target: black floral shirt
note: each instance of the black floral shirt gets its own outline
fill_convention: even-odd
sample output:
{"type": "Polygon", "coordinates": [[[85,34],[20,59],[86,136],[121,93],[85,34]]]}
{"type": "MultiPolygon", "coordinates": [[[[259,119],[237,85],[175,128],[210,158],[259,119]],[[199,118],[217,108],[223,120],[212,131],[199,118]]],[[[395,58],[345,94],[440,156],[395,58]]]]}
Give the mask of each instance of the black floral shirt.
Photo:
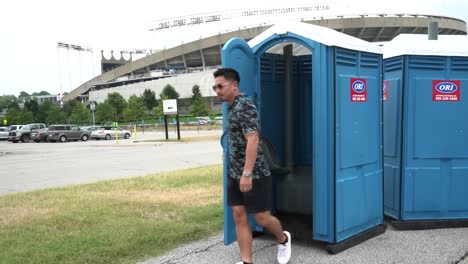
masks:
{"type": "MultiPolygon", "coordinates": [[[[246,134],[253,131],[257,131],[261,140],[257,110],[253,102],[248,99],[244,94],[239,94],[234,100],[232,104],[228,109],[228,121],[229,149],[230,157],[228,176],[234,179],[240,179],[242,175],[245,163],[247,142],[245,135],[246,134]]],[[[258,179],[263,177],[270,176],[270,171],[268,165],[265,160],[261,146],[261,142],[259,142],[259,147],[257,153],[257,157],[252,174],[252,179],[258,179]]]]}

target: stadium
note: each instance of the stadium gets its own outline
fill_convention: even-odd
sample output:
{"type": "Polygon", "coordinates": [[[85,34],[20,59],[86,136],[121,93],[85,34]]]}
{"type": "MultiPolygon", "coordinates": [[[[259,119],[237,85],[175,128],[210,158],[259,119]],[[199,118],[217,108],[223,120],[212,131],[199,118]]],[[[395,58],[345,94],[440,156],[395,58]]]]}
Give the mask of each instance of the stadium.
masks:
{"type": "Polygon", "coordinates": [[[240,37],[247,41],[257,36],[278,22],[295,20],[329,28],[354,37],[378,44],[391,40],[398,35],[406,33],[415,34],[427,34],[429,22],[437,22],[439,35],[467,35],[467,22],[457,18],[440,15],[405,13],[374,13],[368,12],[356,14],[350,14],[330,4],[315,4],[317,5],[283,7],[279,8],[251,9],[206,13],[160,20],[156,21],[148,27],[148,32],[160,41],[160,47],[155,47],[154,52],[136,60],[120,58],[116,58],[112,55],[110,59],[101,56],[101,74],[83,83],[65,95],[62,101],[66,101],[78,99],[84,102],[93,101],[99,103],[105,100],[109,92],[118,92],[127,100],[132,94],[141,95],[145,89],[152,89],[158,96],[168,83],[175,88],[182,98],[188,98],[192,96],[192,86],[198,85],[203,96],[211,102],[210,108],[218,108],[219,104],[214,98],[214,93],[210,88],[213,81],[212,72],[221,65],[221,51],[224,44],[233,37],[240,37]]]}

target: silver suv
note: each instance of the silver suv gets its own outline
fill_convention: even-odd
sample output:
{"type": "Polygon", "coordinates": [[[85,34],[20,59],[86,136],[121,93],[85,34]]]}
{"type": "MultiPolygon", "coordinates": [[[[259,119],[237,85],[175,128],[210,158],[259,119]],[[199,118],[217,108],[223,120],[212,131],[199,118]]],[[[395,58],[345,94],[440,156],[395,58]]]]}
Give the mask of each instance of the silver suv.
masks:
{"type": "Polygon", "coordinates": [[[9,131],[13,131],[21,129],[23,126],[24,125],[11,125],[9,131]]]}
{"type": "Polygon", "coordinates": [[[86,141],[88,140],[90,136],[90,132],[81,130],[80,129],[79,127],[75,125],[64,124],[62,125],[53,125],[49,126],[48,130],[48,134],[47,141],[55,142],[57,141],[61,142],[65,142],[71,140],[77,141],[78,140],[86,141]]]}
{"type": "Polygon", "coordinates": [[[46,125],[42,123],[35,123],[31,124],[28,124],[23,126],[19,129],[15,130],[10,130],[8,138],[8,142],[9,141],[16,143],[19,141],[25,142],[29,142],[31,133],[34,131],[41,129],[45,129],[46,125]]]}

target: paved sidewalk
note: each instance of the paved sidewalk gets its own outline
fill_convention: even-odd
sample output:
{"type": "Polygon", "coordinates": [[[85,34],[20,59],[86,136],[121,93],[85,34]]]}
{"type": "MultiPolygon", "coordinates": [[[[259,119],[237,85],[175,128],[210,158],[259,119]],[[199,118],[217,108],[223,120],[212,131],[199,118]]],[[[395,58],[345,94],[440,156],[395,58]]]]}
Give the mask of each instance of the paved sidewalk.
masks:
{"type": "MultiPolygon", "coordinates": [[[[415,264],[468,264],[468,259],[462,260],[468,253],[468,228],[440,229],[416,231],[398,231],[389,225],[385,233],[347,250],[335,255],[328,254],[325,250],[323,244],[316,242],[293,242],[293,254],[290,264],[314,263],[333,264],[415,264]]],[[[219,264],[233,264],[239,260],[237,243],[227,246],[223,246],[223,235],[219,234],[207,240],[189,244],[178,248],[161,257],[145,261],[140,264],[219,264]]],[[[272,237],[262,236],[254,240],[254,264],[269,264],[276,263],[276,245],[272,237]]]]}
{"type": "MultiPolygon", "coordinates": [[[[293,240],[293,256],[290,262],[292,264],[317,263],[330,264],[366,264],[370,263],[375,264],[468,264],[468,228],[441,229],[414,231],[397,231],[387,222],[387,229],[385,233],[338,254],[332,255],[327,253],[322,243],[316,242],[298,242],[293,240]]],[[[139,264],[225,264],[232,264],[240,260],[237,243],[227,246],[223,246],[223,234],[218,234],[206,240],[185,245],[171,251],[164,256],[144,261],[139,264]]],[[[254,264],[267,264],[276,263],[276,244],[273,238],[265,235],[254,240],[254,264]]],[[[220,136],[220,131],[200,131],[202,135],[212,134],[220,136]]],[[[197,131],[191,131],[187,136],[197,136],[197,131]]],[[[152,132],[147,137],[163,136],[165,134],[157,135],[152,132]]]]}
{"type": "Polygon", "coordinates": [[[464,255],[465,258],[457,264],[468,264],[468,253],[466,253],[465,257],[464,255]]]}

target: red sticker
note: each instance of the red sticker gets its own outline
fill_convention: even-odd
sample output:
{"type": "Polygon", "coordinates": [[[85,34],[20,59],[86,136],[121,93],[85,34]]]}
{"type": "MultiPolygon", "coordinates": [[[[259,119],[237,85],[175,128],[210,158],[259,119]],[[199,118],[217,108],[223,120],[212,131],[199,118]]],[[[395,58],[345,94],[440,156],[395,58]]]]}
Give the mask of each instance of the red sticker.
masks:
{"type": "Polygon", "coordinates": [[[366,79],[360,78],[351,78],[350,86],[351,90],[351,102],[366,102],[367,100],[367,86],[366,79]]]}
{"type": "Polygon", "coordinates": [[[461,88],[460,84],[460,80],[433,80],[432,85],[432,97],[433,101],[460,101],[460,92],[461,88]]]}
{"type": "Polygon", "coordinates": [[[387,101],[388,100],[389,86],[389,81],[384,81],[383,86],[383,101],[387,101]]]}

